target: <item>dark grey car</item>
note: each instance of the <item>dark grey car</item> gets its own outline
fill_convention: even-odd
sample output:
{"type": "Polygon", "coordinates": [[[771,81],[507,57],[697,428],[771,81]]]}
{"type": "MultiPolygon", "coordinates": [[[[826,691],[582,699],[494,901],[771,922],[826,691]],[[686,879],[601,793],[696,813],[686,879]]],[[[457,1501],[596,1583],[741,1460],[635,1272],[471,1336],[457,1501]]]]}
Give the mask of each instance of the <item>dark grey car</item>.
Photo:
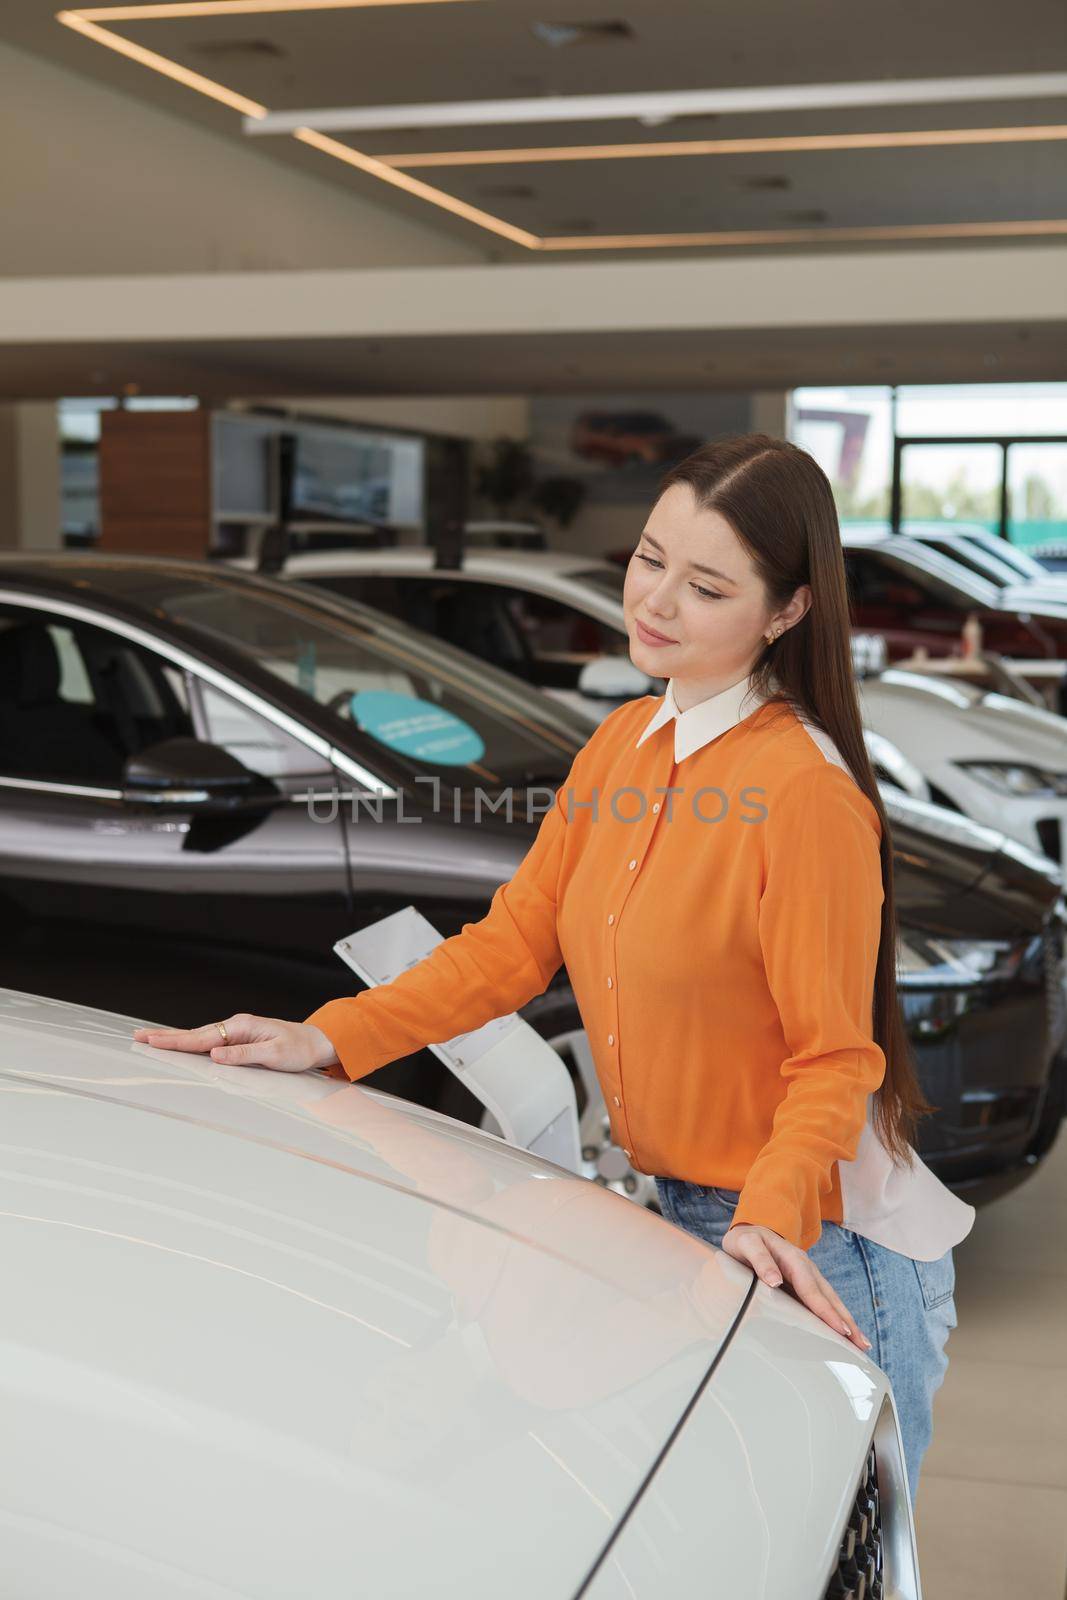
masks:
{"type": "MultiPolygon", "coordinates": [[[[356,983],[331,953],[340,936],[412,903],[446,936],[484,915],[494,890],[515,871],[590,729],[564,706],[481,661],[366,607],[206,563],[71,554],[0,558],[0,921],[4,984],[182,1026],[241,1009],[296,1018],[356,983]]],[[[1061,903],[1057,879],[1040,859],[942,809],[901,800],[891,810],[904,1008],[924,1087],[940,1111],[921,1128],[921,1152],[945,1180],[978,1199],[1032,1171],[1058,1128],[1064,1093],[1061,903]]],[[[608,1147],[595,1084],[583,1070],[581,1020],[563,969],[523,1013],[570,1060],[577,1082],[589,1174],[629,1192],[633,1176],[608,1147]]],[[[482,1110],[429,1052],[423,1052],[371,1075],[374,1085],[476,1121],[482,1110]]]]}
{"type": "MultiPolygon", "coordinates": [[[[40,559],[0,558],[0,905],[5,983],[183,1026],[237,1009],[298,1017],[356,982],[331,951],[338,937],[414,902],[446,937],[485,913],[494,890],[514,872],[589,729],[570,712],[477,661],[381,616],[208,564],[67,554],[40,559]],[[396,716],[421,705],[421,722],[396,716]],[[488,808],[511,799],[512,817],[488,808]],[[476,826],[476,790],[486,797],[476,826]]],[[[473,1109],[465,1092],[428,1052],[376,1074],[375,1084],[458,1112],[473,1109]]],[[[546,1035],[576,1026],[579,1018],[564,973],[523,1014],[546,1035]]]]}

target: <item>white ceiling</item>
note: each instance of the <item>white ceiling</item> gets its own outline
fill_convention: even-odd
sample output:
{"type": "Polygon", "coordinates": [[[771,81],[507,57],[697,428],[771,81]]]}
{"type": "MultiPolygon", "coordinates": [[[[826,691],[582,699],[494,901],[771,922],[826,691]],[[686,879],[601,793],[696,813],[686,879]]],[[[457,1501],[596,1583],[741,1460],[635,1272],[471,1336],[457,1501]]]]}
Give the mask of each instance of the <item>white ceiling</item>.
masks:
{"type": "MultiPolygon", "coordinates": [[[[1067,16],[1061,0],[1025,0],[1007,9],[997,0],[887,0],[858,8],[854,0],[810,0],[803,8],[780,0],[749,0],[728,7],[684,0],[588,0],[547,11],[534,0],[456,0],[437,4],[381,4],[343,9],[151,18],[113,23],[114,33],[275,111],[310,107],[367,106],[577,95],[1049,72],[1067,69],[1067,16]],[[601,36],[554,48],[534,31],[539,23],[605,24],[601,36]]],[[[805,247],[841,230],[958,224],[1020,224],[1067,217],[1064,141],[932,148],[705,155],[668,158],[419,168],[411,175],[525,233],[595,240],[598,235],[798,232],[805,247]]],[[[336,134],[339,144],[375,158],[433,151],[1025,125],[1067,124],[1067,97],[684,117],[650,129],[635,119],[336,134]]],[[[239,113],[59,25],[46,0],[4,0],[0,37],[242,142],[246,137],[239,113]]],[[[531,260],[519,245],[283,135],[255,140],[276,161],[301,166],[354,195],[368,196],[479,248],[491,260],[531,260]]]]}

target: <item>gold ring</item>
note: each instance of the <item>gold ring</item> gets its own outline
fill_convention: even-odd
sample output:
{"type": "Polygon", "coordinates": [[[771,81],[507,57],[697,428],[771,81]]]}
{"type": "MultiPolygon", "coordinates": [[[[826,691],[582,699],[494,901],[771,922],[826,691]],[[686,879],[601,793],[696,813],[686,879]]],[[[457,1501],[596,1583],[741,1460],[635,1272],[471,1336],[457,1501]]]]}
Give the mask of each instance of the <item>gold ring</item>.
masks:
{"type": "Polygon", "coordinates": [[[222,1039],[224,1044],[228,1044],[228,1035],[224,1022],[216,1022],[215,1026],[219,1029],[222,1039]]]}

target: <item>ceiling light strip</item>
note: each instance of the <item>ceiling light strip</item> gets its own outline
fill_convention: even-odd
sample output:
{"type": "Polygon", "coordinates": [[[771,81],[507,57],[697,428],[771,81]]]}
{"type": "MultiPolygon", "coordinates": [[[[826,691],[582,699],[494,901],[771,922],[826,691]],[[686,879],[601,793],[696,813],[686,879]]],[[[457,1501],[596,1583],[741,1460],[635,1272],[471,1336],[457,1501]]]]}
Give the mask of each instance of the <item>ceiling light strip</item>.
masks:
{"type": "Polygon", "coordinates": [[[703,91],[667,91],[406,105],[321,108],[273,113],[245,129],[252,134],[289,133],[306,124],[327,132],[607,120],[626,118],[665,121],[680,115],[825,110],[834,108],[1057,97],[1067,95],[1067,72],[961,78],[781,86],[703,91]]]}
{"type": "MultiPolygon", "coordinates": [[[[575,251],[808,244],[893,240],[1057,236],[1067,235],[1067,219],[1009,222],[909,225],[695,233],[540,237],[441,191],[302,122],[286,129],[301,142],[514,243],[533,250],[575,251]]],[[[364,4],[431,3],[435,0],[171,0],[160,5],[60,11],[56,20],[85,37],[237,111],[245,117],[245,132],[258,131],[264,122],[292,121],[294,113],[272,114],[263,105],[97,25],[96,17],[140,16],[221,14],[227,11],[280,11],[352,8],[364,4]]],[[[969,98],[974,85],[986,85],[985,98],[1067,93],[1067,73],[1012,78],[943,80],[968,93],[941,93],[931,99],[969,98]]],[[[692,100],[692,95],[582,97],[585,103],[611,102],[630,101],[692,100]]],[[[899,91],[888,99],[904,104],[916,84],[835,86],[834,90],[887,89],[899,91]]],[[[540,114],[529,120],[543,120],[548,105],[565,103],[572,118],[575,99],[526,102],[540,114]]],[[[721,95],[754,95],[765,91],[722,91],[721,95]]],[[[471,108],[448,106],[436,109],[458,114],[471,108]]],[[[394,115],[412,108],[384,108],[394,115]]],[[[509,110],[522,102],[502,102],[509,110]]],[[[573,159],[589,159],[586,149],[573,159]]],[[[925,88],[932,88],[936,80],[925,80],[925,88]]],[[[819,89],[809,86],[804,92],[814,94],[819,89]]],[[[479,103],[484,112],[492,103],[479,103]]],[[[709,141],[720,148],[724,141],[709,141]]],[[[975,130],[944,130],[965,133],[975,130]]]]}
{"type": "Polygon", "coordinates": [[[165,0],[159,4],[141,4],[80,8],[76,14],[83,18],[96,20],[105,19],[112,23],[125,21],[241,14],[259,14],[327,10],[337,10],[410,4],[449,3],[449,0],[165,0]]]}
{"type": "Polygon", "coordinates": [[[540,249],[542,242],[539,237],[444,192],[383,165],[380,161],[310,128],[293,129],[293,137],[299,141],[479,226],[528,249],[540,249]]]}
{"type": "Polygon", "coordinates": [[[56,19],[69,28],[106,47],[183,85],[218,101],[243,115],[247,119],[257,119],[268,115],[266,107],[229,89],[223,85],[99,26],[78,11],[60,11],[56,19]]]}
{"type": "Polygon", "coordinates": [[[881,149],[1067,141],[1067,124],[1027,126],[789,136],[710,140],[668,141],[623,144],[429,152],[381,155],[378,159],[385,165],[406,170],[455,166],[512,165],[598,160],[881,149]]]}
{"type": "Polygon", "coordinates": [[[1024,221],[805,228],[694,233],[581,236],[548,236],[539,241],[544,251],[569,251],[623,249],[658,249],[692,247],[721,247],[870,242],[968,238],[1067,236],[1067,218],[1024,221]]]}

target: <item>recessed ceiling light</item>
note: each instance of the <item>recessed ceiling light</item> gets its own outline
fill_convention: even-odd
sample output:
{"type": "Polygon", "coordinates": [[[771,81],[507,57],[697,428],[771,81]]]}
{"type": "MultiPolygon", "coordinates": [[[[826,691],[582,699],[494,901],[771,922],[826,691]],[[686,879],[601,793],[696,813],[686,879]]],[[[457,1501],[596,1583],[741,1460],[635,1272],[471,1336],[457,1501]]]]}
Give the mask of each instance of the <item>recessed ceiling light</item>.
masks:
{"type": "Polygon", "coordinates": [[[792,187],[792,181],[788,176],[779,174],[767,174],[743,177],[734,180],[735,187],[756,191],[786,191],[792,187]]]}
{"type": "Polygon", "coordinates": [[[203,40],[189,46],[190,53],[219,61],[268,58],[283,59],[288,53],[270,40],[264,39],[203,40]]]}
{"type": "Polygon", "coordinates": [[[534,187],[528,184],[514,183],[512,184],[494,184],[480,186],[478,192],[485,197],[506,200],[528,200],[536,198],[537,192],[534,187]]]}
{"type": "Polygon", "coordinates": [[[630,40],[634,37],[633,30],[629,24],[621,20],[585,22],[538,22],[531,25],[531,31],[542,42],[552,48],[561,48],[582,44],[630,40]]]}

